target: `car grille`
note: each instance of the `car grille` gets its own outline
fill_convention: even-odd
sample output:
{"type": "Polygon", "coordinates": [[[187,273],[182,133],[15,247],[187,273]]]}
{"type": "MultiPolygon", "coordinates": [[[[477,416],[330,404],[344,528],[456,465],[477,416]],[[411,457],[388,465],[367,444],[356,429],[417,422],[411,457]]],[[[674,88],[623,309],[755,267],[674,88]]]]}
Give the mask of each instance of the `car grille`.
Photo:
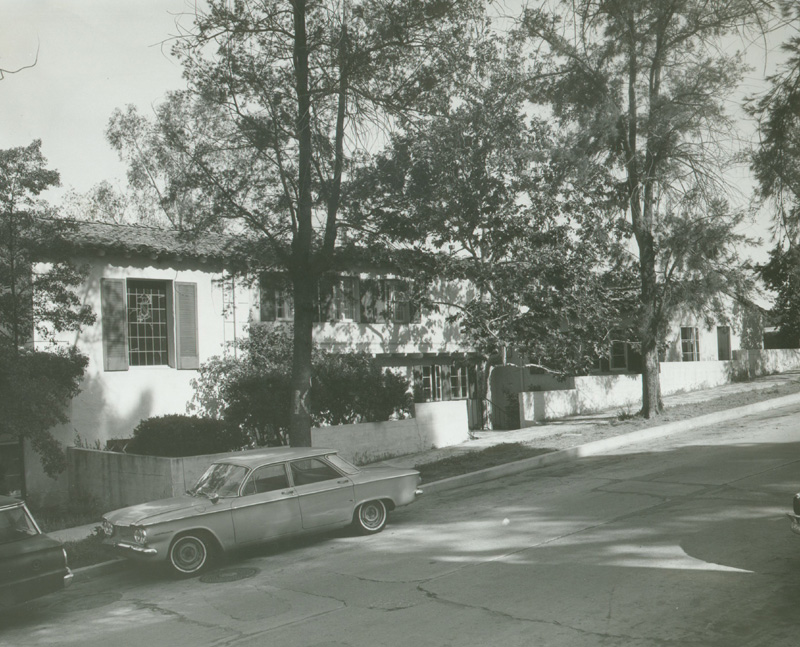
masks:
{"type": "Polygon", "coordinates": [[[122,526],[114,525],[114,529],[113,538],[120,540],[127,540],[134,541],[134,529],[130,526],[122,526]]]}

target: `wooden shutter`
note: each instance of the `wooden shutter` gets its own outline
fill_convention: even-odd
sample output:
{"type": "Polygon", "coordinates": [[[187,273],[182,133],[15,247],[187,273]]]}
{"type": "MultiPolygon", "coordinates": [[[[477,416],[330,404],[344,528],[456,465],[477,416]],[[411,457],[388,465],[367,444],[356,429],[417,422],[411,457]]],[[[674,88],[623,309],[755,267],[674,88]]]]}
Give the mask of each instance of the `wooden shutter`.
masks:
{"type": "Polygon", "coordinates": [[[126,291],[124,279],[101,279],[101,304],[104,371],[121,371],[128,370],[126,291]]]}
{"type": "Polygon", "coordinates": [[[175,308],[177,369],[199,369],[199,362],[197,314],[197,287],[195,283],[183,283],[175,282],[175,308]]]}

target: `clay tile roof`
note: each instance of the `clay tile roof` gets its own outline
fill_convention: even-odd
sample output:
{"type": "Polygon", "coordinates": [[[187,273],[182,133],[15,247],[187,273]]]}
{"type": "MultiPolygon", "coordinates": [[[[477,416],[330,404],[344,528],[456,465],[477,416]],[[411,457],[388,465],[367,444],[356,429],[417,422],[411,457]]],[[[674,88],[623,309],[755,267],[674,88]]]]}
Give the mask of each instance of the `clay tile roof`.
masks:
{"type": "Polygon", "coordinates": [[[181,259],[191,259],[220,262],[241,261],[244,257],[242,246],[242,239],[216,234],[199,234],[141,226],[121,225],[109,223],[77,221],[60,221],[57,226],[57,237],[76,251],[94,253],[138,255],[161,258],[181,259]]]}

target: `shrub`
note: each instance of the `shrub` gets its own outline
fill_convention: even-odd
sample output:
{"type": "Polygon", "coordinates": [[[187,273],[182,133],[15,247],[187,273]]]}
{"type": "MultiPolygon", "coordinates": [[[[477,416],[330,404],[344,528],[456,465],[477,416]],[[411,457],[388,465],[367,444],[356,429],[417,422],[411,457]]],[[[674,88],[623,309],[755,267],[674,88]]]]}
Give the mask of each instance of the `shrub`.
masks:
{"type": "MultiPolygon", "coordinates": [[[[255,439],[257,444],[280,445],[284,443],[290,420],[292,336],[291,329],[255,325],[250,327],[249,336],[239,344],[239,358],[213,358],[201,366],[198,379],[193,381],[195,392],[187,410],[202,415],[221,419],[241,429],[255,439]]],[[[403,418],[410,415],[412,401],[407,380],[378,366],[372,357],[363,353],[337,354],[314,349],[312,359],[313,368],[310,398],[312,422],[316,425],[332,425],[403,418]]]]}
{"type": "Polygon", "coordinates": [[[134,437],[127,447],[127,453],[155,456],[172,457],[190,456],[225,452],[239,450],[249,445],[249,439],[246,433],[237,427],[219,419],[179,415],[166,415],[142,420],[134,431],[134,437]]]}
{"type": "Polygon", "coordinates": [[[323,352],[318,354],[313,373],[311,395],[312,417],[316,425],[333,425],[380,421],[407,417],[412,405],[412,396],[406,379],[379,366],[370,355],[362,353],[336,354],[323,352]]]}

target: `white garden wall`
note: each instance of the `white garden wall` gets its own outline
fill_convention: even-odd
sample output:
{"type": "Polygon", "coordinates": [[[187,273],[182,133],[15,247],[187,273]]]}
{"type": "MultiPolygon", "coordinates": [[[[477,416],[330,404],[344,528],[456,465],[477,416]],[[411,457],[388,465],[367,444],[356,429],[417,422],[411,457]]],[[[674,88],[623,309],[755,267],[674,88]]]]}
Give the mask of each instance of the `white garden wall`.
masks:
{"type": "MultiPolygon", "coordinates": [[[[177,496],[193,485],[210,463],[231,453],[215,454],[182,458],[155,457],[71,447],[67,448],[69,494],[72,501],[91,500],[105,511],[152,500],[177,496]]],[[[468,440],[468,427],[466,401],[459,401],[415,404],[416,417],[407,420],[339,426],[312,429],[312,446],[335,449],[345,458],[360,465],[388,458],[460,443],[468,440]]]]}
{"type": "MultiPolygon", "coordinates": [[[[519,394],[521,426],[530,426],[547,420],[616,409],[627,409],[638,410],[641,406],[641,376],[634,374],[614,374],[574,377],[574,388],[549,391],[524,392],[519,394]]],[[[664,362],[660,365],[662,395],[704,389],[728,383],[736,379],[765,375],[800,368],[800,349],[766,350],[736,351],[732,361],[664,362]]]]}
{"type": "Polygon", "coordinates": [[[312,445],[316,447],[328,447],[336,450],[345,458],[357,464],[364,464],[389,458],[462,443],[469,438],[466,400],[456,400],[443,402],[415,403],[415,417],[405,420],[316,428],[312,429],[312,445]]]}

